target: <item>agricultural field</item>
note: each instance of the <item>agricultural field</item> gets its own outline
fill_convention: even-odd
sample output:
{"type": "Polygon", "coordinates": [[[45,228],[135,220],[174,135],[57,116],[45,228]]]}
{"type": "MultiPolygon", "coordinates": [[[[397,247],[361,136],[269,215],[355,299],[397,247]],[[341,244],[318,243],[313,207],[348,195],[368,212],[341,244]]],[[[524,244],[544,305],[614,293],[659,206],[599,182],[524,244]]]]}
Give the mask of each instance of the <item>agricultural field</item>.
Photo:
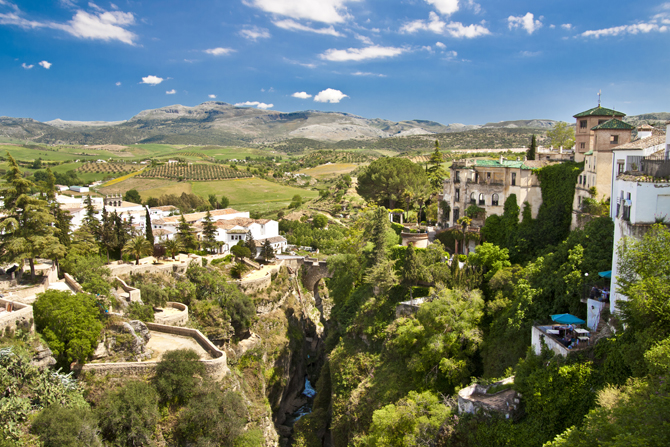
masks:
{"type": "Polygon", "coordinates": [[[265,211],[285,207],[289,205],[293,196],[297,194],[305,200],[314,198],[318,196],[318,191],[304,189],[282,185],[258,178],[204,182],[192,182],[192,192],[206,198],[211,194],[219,195],[224,194],[230,199],[230,206],[245,211],[265,211]]]}
{"type": "Polygon", "coordinates": [[[332,177],[340,175],[349,173],[356,169],[360,165],[349,163],[330,163],[322,165],[313,168],[305,169],[298,172],[312,177],[322,179],[320,178],[332,177]]]}
{"type": "Polygon", "coordinates": [[[141,178],[151,178],[176,179],[190,181],[204,181],[243,178],[252,176],[245,171],[238,171],[226,166],[210,164],[167,163],[163,165],[148,169],[137,176],[141,178]]]}
{"type": "MultiPolygon", "coordinates": [[[[135,189],[143,195],[144,191],[152,191],[147,197],[151,196],[154,197],[161,195],[151,190],[166,190],[162,194],[173,193],[171,190],[178,190],[180,185],[188,185],[188,191],[190,194],[190,184],[185,182],[178,182],[173,180],[157,179],[140,179],[136,177],[133,177],[109,186],[101,186],[99,190],[101,194],[122,194],[131,189],[135,189]]],[[[178,192],[181,194],[182,190],[178,192]]]]}
{"type": "MultiPolygon", "coordinates": [[[[138,190],[143,201],[145,201],[152,197],[158,198],[163,195],[172,194],[179,196],[183,193],[192,194],[192,184],[188,182],[182,182],[170,181],[158,186],[148,189],[139,190],[138,188],[133,188],[138,190]]],[[[134,178],[112,186],[110,188],[118,187],[118,186],[134,180],[141,181],[139,179],[134,178]]],[[[126,190],[119,190],[119,193],[124,193],[126,190]]],[[[150,181],[152,180],[140,179],[143,181],[150,181]]],[[[132,187],[127,189],[133,189],[132,187]]]]}
{"type": "Polygon", "coordinates": [[[76,173],[105,173],[123,175],[140,170],[144,167],[144,165],[128,163],[121,163],[109,162],[107,163],[86,163],[76,169],[76,173]]]}

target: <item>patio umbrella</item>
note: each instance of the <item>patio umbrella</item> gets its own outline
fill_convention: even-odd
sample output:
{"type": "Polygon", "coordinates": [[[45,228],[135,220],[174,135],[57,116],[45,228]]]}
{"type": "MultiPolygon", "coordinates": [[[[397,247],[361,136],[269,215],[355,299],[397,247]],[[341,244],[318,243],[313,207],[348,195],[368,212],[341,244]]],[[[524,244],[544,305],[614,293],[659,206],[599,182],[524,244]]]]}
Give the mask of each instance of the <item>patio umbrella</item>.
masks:
{"type": "Polygon", "coordinates": [[[599,272],[599,276],[603,278],[611,278],[611,270],[609,271],[599,272]]]}
{"type": "Polygon", "coordinates": [[[563,324],[585,324],[585,321],[573,315],[569,314],[556,314],[551,316],[552,321],[563,324]]]}

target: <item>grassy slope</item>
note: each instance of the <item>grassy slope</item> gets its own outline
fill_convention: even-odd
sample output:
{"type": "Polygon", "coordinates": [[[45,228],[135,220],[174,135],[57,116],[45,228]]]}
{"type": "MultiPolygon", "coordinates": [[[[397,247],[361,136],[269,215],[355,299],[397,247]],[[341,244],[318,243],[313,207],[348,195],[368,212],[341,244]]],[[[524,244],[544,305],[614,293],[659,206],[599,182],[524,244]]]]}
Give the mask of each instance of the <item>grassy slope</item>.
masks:
{"type": "Polygon", "coordinates": [[[322,165],[314,168],[304,169],[299,172],[310,176],[320,178],[339,175],[348,173],[356,169],[359,165],[351,163],[331,163],[333,164],[322,165]]]}

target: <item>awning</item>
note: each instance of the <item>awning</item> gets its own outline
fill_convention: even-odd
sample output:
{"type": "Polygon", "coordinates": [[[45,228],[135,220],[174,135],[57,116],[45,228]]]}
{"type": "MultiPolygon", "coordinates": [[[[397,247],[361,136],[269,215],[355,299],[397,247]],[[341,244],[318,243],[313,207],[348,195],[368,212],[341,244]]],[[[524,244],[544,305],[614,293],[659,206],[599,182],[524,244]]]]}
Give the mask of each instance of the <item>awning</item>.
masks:
{"type": "Polygon", "coordinates": [[[603,278],[611,278],[611,274],[612,272],[611,270],[609,271],[599,272],[599,276],[603,278]]]}
{"type": "Polygon", "coordinates": [[[585,324],[585,321],[573,315],[569,314],[556,314],[551,316],[552,321],[563,324],[585,324]]]}

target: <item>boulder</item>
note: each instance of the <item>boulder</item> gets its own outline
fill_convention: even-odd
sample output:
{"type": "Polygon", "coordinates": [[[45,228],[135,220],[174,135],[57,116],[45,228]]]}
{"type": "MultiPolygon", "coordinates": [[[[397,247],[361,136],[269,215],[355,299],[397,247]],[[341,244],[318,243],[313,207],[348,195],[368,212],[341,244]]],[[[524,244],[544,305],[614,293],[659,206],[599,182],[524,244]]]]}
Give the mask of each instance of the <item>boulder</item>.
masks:
{"type": "Polygon", "coordinates": [[[52,352],[49,348],[42,345],[38,345],[36,349],[36,353],[33,357],[31,361],[31,365],[35,366],[40,369],[47,368],[53,366],[57,363],[54,357],[52,352]]]}
{"type": "Polygon", "coordinates": [[[150,332],[146,324],[141,321],[137,320],[133,320],[128,323],[133,329],[136,335],[142,337],[146,343],[151,337],[150,332]]]}

